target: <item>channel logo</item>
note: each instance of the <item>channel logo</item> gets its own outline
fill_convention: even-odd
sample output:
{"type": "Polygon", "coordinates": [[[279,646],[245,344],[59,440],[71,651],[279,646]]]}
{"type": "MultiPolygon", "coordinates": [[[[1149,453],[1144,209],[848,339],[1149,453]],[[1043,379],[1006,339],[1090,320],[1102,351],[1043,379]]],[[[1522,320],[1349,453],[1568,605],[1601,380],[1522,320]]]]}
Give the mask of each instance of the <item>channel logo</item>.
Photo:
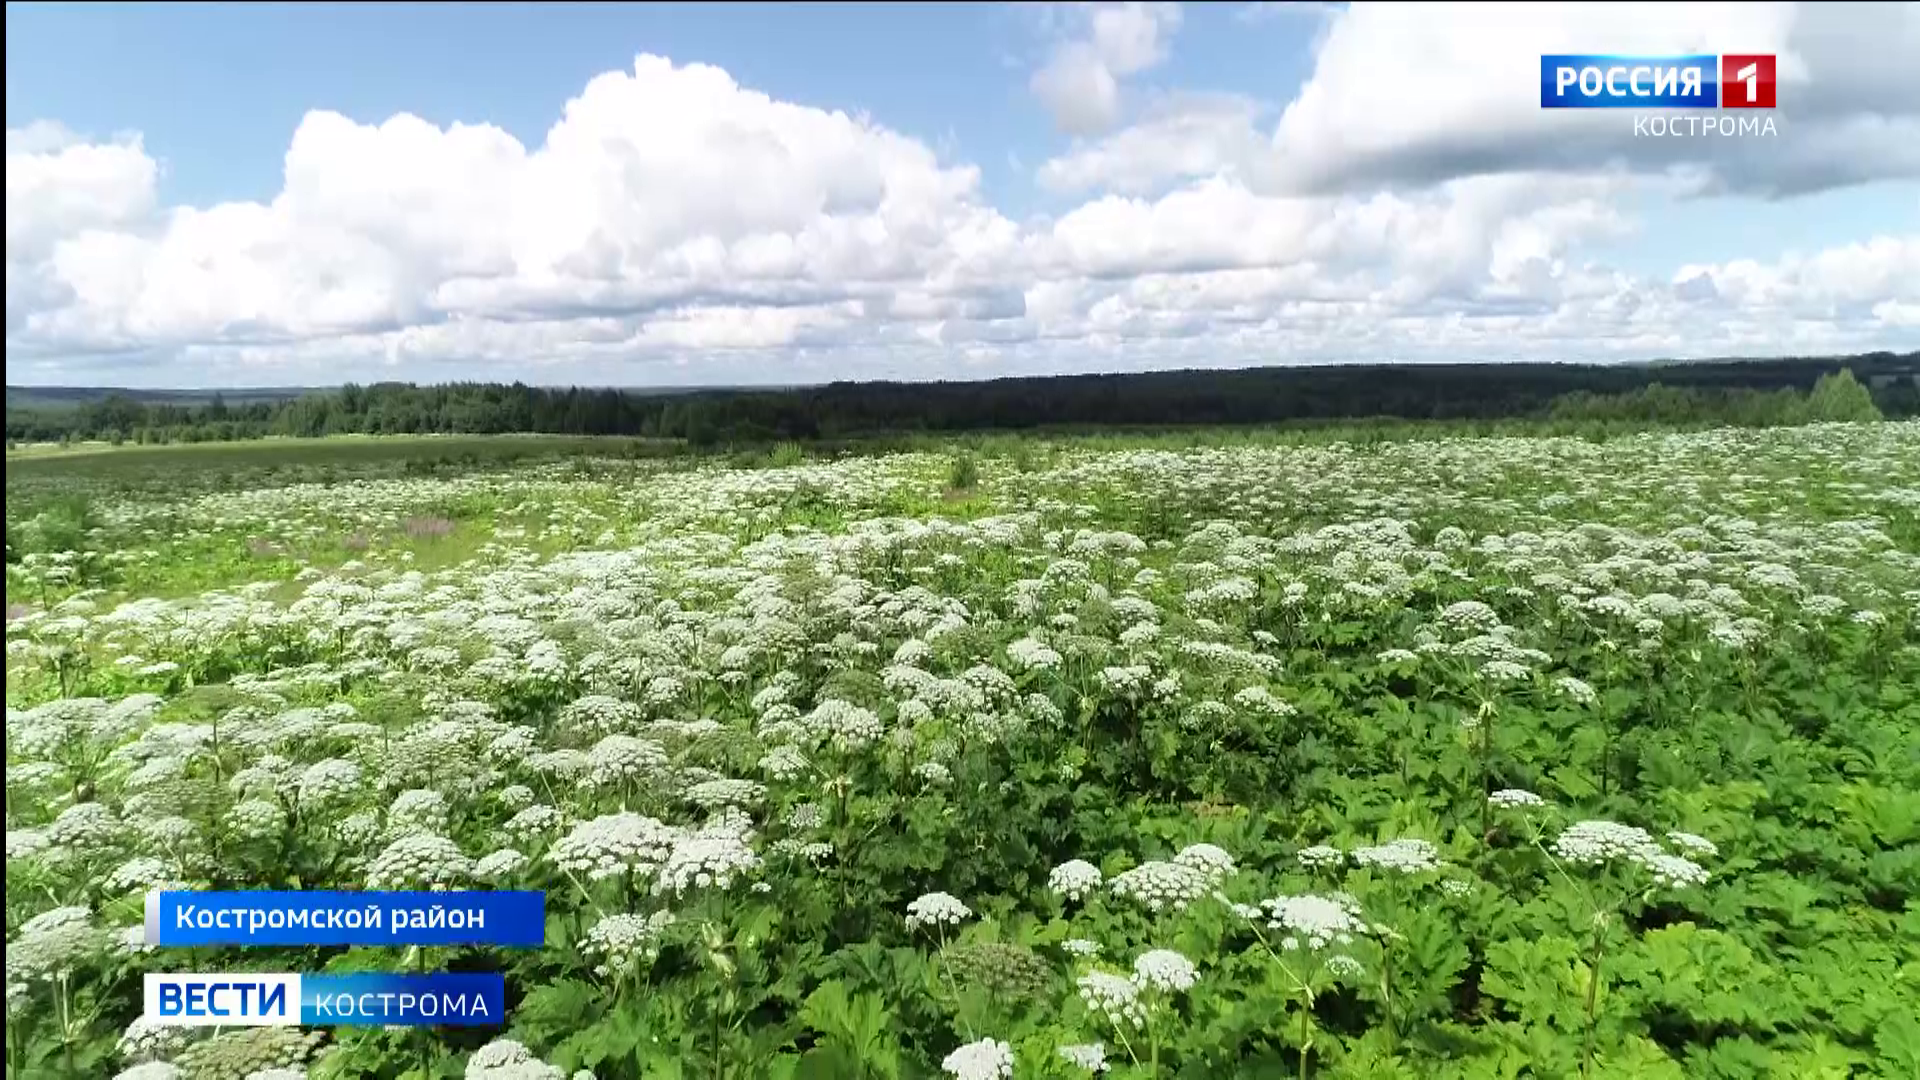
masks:
{"type": "Polygon", "coordinates": [[[1676,56],[1625,56],[1609,54],[1550,54],[1541,56],[1540,86],[1541,108],[1729,109],[1738,108],[1773,109],[1776,105],[1776,57],[1771,54],[1696,54],[1676,56]]]}
{"type": "Polygon", "coordinates": [[[143,981],[144,1015],[149,1022],[173,1026],[265,1026],[300,1024],[301,995],[300,978],[297,974],[146,974],[143,981]]]}
{"type": "Polygon", "coordinates": [[[214,973],[210,974],[146,973],[143,984],[143,1015],[148,1022],[160,1026],[498,1026],[505,1022],[505,977],[498,973],[362,973],[329,975],[303,974],[214,973]]]}

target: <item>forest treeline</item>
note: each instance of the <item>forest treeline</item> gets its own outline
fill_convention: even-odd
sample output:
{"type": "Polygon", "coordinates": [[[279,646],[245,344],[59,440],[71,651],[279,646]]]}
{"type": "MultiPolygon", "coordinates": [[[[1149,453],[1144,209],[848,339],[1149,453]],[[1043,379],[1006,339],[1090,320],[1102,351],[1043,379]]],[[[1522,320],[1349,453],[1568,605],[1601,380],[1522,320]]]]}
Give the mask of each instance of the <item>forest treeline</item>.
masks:
{"type": "Polygon", "coordinates": [[[193,442],[333,434],[538,433],[676,438],[699,445],[971,431],[1257,424],[1371,418],[1467,420],[1539,419],[1600,424],[1794,424],[1811,420],[1920,415],[1920,353],[1874,353],[1860,356],[1648,365],[1488,364],[1255,368],[1011,379],[944,383],[841,383],[797,389],[676,392],[472,383],[350,385],[279,401],[146,402],[118,393],[73,406],[8,406],[8,443],[79,440],[193,442]]]}

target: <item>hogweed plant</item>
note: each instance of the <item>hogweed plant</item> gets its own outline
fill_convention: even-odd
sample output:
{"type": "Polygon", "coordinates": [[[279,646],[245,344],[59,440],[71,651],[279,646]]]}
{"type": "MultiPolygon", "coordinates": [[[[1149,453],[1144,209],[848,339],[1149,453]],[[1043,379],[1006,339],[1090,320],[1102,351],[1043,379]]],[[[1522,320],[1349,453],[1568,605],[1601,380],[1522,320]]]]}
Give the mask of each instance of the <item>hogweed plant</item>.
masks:
{"type": "Polygon", "coordinates": [[[1531,792],[1509,789],[1489,797],[1489,803],[1519,817],[1526,827],[1526,839],[1557,875],[1571,885],[1583,904],[1586,978],[1582,1004],[1584,1020],[1580,1075],[1589,1075],[1593,1069],[1598,1005],[1605,978],[1605,964],[1610,948],[1617,948],[1621,928],[1639,915],[1653,898],[1663,893],[1700,887],[1712,874],[1692,858],[1718,855],[1718,848],[1706,838],[1684,831],[1668,831],[1664,846],[1643,829],[1606,820],[1582,820],[1565,827],[1547,844],[1543,820],[1549,816],[1550,804],[1531,792]]]}
{"type": "MultiPolygon", "coordinates": [[[[1343,1072],[1481,1079],[1521,1062],[1552,1075],[1913,1077],[1920,1064],[1909,1000],[1912,686],[1920,685],[1920,423],[1573,438],[1244,434],[980,444],[965,498],[949,497],[950,450],[825,458],[522,461],[408,473],[393,464],[119,477],[9,469],[7,778],[8,1075],[242,1080],[256,1069],[304,1070],[310,1080],[397,1075],[842,1077],[1343,1072]],[[512,1012],[488,1046],[425,1032],[152,1032],[136,1026],[139,976],[173,962],[139,941],[140,895],[166,885],[221,889],[514,888],[546,892],[550,933],[543,949],[357,949],[337,962],[365,971],[465,967],[504,973],[512,1012]],[[96,512],[84,531],[25,527],[52,496],[85,495],[96,512]]],[[[203,968],[309,963],[305,952],[208,949],[203,968]]]]}

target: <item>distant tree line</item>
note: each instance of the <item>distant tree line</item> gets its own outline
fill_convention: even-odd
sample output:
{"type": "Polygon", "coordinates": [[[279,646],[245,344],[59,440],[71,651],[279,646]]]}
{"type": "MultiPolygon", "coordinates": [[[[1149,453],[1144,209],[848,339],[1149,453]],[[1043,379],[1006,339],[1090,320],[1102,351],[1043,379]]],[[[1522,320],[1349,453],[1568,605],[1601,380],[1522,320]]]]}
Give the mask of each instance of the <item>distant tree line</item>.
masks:
{"type": "Polygon", "coordinates": [[[217,395],[204,404],[140,400],[126,392],[63,407],[8,404],[8,442],[81,440],[191,442],[337,434],[538,433],[676,438],[700,445],[994,430],[1259,424],[1368,418],[1483,420],[1533,418],[1574,422],[1766,425],[1881,415],[1920,416],[1920,353],[1878,353],[1851,357],[1647,365],[1484,364],[1257,368],[929,383],[844,383],[788,390],[719,390],[676,393],[475,383],[351,385],[283,400],[229,404],[217,395]]]}

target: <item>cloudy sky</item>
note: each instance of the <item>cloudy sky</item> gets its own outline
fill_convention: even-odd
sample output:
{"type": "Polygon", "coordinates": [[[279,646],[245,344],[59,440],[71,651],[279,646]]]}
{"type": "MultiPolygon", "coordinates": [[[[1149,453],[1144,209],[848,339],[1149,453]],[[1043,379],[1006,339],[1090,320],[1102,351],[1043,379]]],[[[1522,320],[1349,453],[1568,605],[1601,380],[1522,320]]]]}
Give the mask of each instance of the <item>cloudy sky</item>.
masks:
{"type": "Polygon", "coordinates": [[[1101,4],[762,7],[601,5],[6,6],[6,360],[8,383],[225,386],[473,379],[629,385],[779,383],[1338,361],[1580,359],[1787,354],[1920,346],[1920,4],[1101,4]],[[1539,109],[1540,53],[1777,53],[1780,103],[1773,137],[1636,137],[1630,111],[1539,109]]]}

